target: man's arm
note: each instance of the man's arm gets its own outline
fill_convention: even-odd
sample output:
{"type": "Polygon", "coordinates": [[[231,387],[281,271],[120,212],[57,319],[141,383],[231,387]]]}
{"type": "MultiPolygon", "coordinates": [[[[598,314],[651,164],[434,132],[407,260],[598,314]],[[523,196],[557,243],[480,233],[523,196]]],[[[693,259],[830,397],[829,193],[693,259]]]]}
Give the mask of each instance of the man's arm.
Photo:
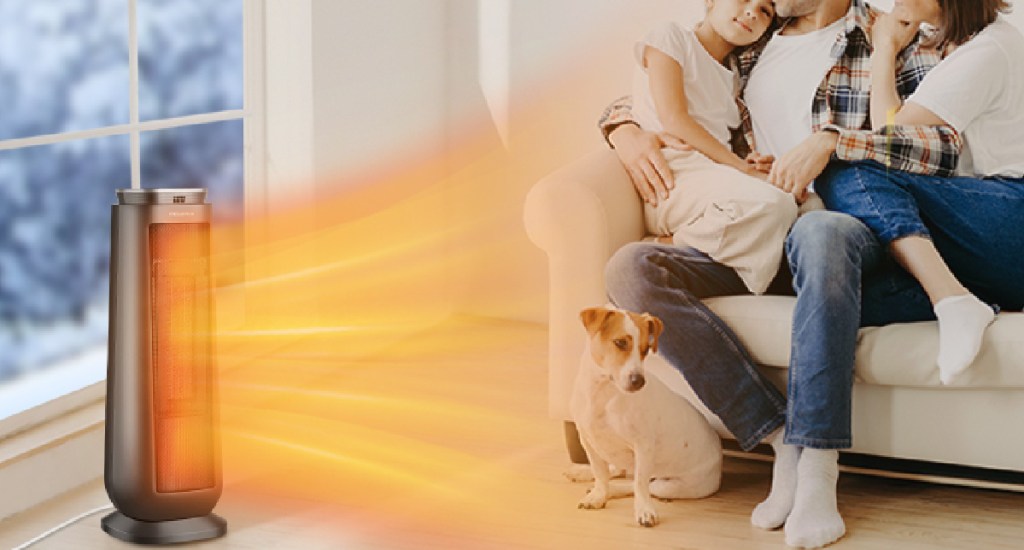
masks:
{"type": "Polygon", "coordinates": [[[599,121],[598,125],[608,144],[616,153],[627,172],[634,187],[643,200],[653,205],[658,205],[659,197],[666,198],[674,185],[671,170],[661,150],[664,146],[679,149],[688,149],[687,145],[681,141],[668,135],[657,134],[643,130],[632,116],[632,98],[627,95],[616,100],[606,108],[599,121]]]}
{"type": "Polygon", "coordinates": [[[961,135],[949,125],[920,126],[898,125],[887,125],[876,131],[850,130],[831,125],[824,128],[839,135],[834,154],[836,158],[847,161],[872,160],[896,170],[917,174],[950,177],[954,175],[963,143],[961,135]]]}
{"type": "MultiPolygon", "coordinates": [[[[902,171],[919,174],[946,177],[954,176],[963,145],[962,136],[953,128],[941,120],[927,120],[916,117],[908,117],[906,112],[898,112],[891,124],[879,127],[873,132],[869,130],[852,130],[830,125],[823,128],[840,134],[834,156],[842,161],[873,160],[902,171]]],[[[920,38],[897,55],[896,86],[901,105],[913,94],[929,72],[942,60],[939,53],[932,49],[922,47],[920,38]]]]}
{"type": "Polygon", "coordinates": [[[806,198],[805,191],[809,185],[824,169],[830,157],[848,161],[872,160],[899,171],[946,177],[955,176],[955,170],[962,144],[962,137],[950,125],[941,124],[926,126],[889,125],[876,132],[864,130],[847,130],[834,125],[827,125],[785,155],[774,164],[768,178],[769,182],[781,189],[793,194],[800,203],[806,198]]]}
{"type": "Polygon", "coordinates": [[[633,117],[632,110],[632,96],[623,96],[613,101],[603,112],[598,122],[598,126],[607,144],[612,148],[616,148],[611,139],[611,134],[624,125],[632,125],[639,129],[639,125],[633,117]]]}
{"type": "Polygon", "coordinates": [[[870,57],[871,86],[870,103],[871,128],[876,130],[893,123],[890,117],[903,106],[903,100],[896,85],[897,63],[897,55],[917,38],[920,22],[909,22],[901,21],[891,14],[880,14],[873,23],[871,33],[873,50],[870,57]]]}

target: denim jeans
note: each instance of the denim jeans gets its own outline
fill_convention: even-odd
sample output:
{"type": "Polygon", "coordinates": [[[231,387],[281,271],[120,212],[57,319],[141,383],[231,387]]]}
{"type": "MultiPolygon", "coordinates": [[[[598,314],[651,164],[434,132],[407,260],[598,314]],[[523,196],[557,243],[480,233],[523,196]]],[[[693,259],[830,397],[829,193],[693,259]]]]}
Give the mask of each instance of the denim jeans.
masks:
{"type": "Polygon", "coordinates": [[[747,294],[747,289],[734,270],[720,264],[694,248],[639,242],[626,245],[613,255],[606,267],[606,284],[610,299],[619,306],[629,310],[652,313],[664,322],[664,330],[659,340],[659,353],[681,373],[705,405],[721,419],[743,449],[750,449],[785,422],[785,399],[776,387],[758,371],[757,366],[731,329],[702,303],[701,299],[717,296],[747,294]]]}
{"type": "Polygon", "coordinates": [[[797,294],[792,331],[791,352],[787,386],[788,400],[785,443],[820,449],[842,449],[851,447],[851,409],[857,335],[859,327],[935,319],[930,302],[922,287],[893,261],[871,230],[852,216],[831,211],[817,211],[803,215],[794,225],[786,242],[786,254],[794,275],[794,288],[797,294]]]}
{"type": "Polygon", "coordinates": [[[646,243],[632,243],[619,250],[607,264],[606,281],[611,300],[623,308],[653,313],[666,324],[659,343],[659,352],[684,376],[702,402],[723,421],[743,449],[750,449],[785,422],[787,443],[815,448],[847,448],[851,446],[851,406],[855,348],[859,326],[934,319],[931,306],[920,285],[893,262],[872,232],[862,223],[847,214],[819,211],[799,217],[786,241],[786,252],[793,274],[793,286],[797,293],[792,336],[791,362],[788,373],[787,400],[763,376],[729,327],[699,301],[705,297],[746,294],[745,288],[735,272],[693,249],[646,243]]]}
{"type": "Polygon", "coordinates": [[[816,190],[829,209],[849,213],[865,223],[885,245],[899,238],[915,235],[930,238],[955,276],[980,299],[1005,309],[1021,310],[1024,306],[1024,235],[1024,179],[992,178],[945,178],[912,174],[891,170],[875,162],[863,161],[853,163],[833,162],[815,182],[816,190]]]}

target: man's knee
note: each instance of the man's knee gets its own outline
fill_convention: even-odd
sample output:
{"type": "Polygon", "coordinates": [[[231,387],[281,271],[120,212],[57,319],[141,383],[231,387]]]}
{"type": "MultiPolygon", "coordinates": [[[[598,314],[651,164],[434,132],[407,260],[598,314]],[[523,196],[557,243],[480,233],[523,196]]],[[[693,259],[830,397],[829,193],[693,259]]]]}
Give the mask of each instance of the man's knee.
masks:
{"type": "Polygon", "coordinates": [[[633,242],[625,245],[614,253],[605,266],[605,284],[609,299],[618,305],[624,305],[619,302],[644,282],[645,265],[649,260],[650,243],[640,242],[633,242]]]}
{"type": "Polygon", "coordinates": [[[786,241],[786,255],[794,268],[807,262],[808,258],[816,260],[821,259],[825,265],[834,263],[828,260],[839,255],[847,257],[869,244],[874,237],[870,230],[860,221],[850,215],[829,211],[814,211],[801,216],[794,225],[786,241]]]}

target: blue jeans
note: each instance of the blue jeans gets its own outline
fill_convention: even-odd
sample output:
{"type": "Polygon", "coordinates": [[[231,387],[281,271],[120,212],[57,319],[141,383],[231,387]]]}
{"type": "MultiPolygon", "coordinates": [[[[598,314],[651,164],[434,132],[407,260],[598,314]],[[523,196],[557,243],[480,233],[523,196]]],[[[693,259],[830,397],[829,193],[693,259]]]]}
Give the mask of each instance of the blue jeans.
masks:
{"type": "Polygon", "coordinates": [[[812,212],[799,218],[788,236],[785,249],[793,274],[793,286],[797,293],[788,384],[788,402],[763,376],[729,327],[699,301],[706,297],[743,294],[747,291],[733,270],[719,264],[696,250],[649,243],[632,243],[619,250],[610,260],[605,273],[610,300],[627,309],[650,312],[663,320],[665,328],[659,343],[659,352],[682,374],[705,405],[721,419],[743,449],[750,449],[785,422],[787,443],[815,448],[847,448],[851,446],[850,410],[857,331],[860,326],[934,319],[930,304],[919,284],[893,262],[869,228],[849,215],[832,212],[812,212]]]}
{"type": "Polygon", "coordinates": [[[807,213],[795,222],[786,243],[786,254],[794,275],[794,288],[797,294],[792,331],[790,366],[788,370],[788,402],[785,443],[820,449],[842,449],[851,447],[851,408],[857,334],[860,327],[935,319],[930,302],[919,283],[897,265],[868,227],[849,215],[827,211],[807,213]]]}
{"type": "Polygon", "coordinates": [[[1024,179],[992,178],[944,178],[912,174],[891,170],[871,160],[853,163],[833,162],[815,182],[816,190],[829,209],[849,213],[867,225],[885,245],[907,236],[929,237],[951,270],[961,283],[982,300],[1005,309],[1021,310],[1024,306],[1024,235],[1024,179]]]}
{"type": "Polygon", "coordinates": [[[702,303],[702,299],[716,296],[748,294],[746,287],[734,270],[718,263],[696,249],[639,242],[626,245],[613,255],[606,267],[606,284],[610,299],[620,307],[657,316],[664,322],[664,330],[659,340],[659,353],[683,375],[701,401],[722,420],[744,450],[752,448],[785,422],[785,399],[776,387],[758,371],[757,366],[731,329],[702,303]]]}

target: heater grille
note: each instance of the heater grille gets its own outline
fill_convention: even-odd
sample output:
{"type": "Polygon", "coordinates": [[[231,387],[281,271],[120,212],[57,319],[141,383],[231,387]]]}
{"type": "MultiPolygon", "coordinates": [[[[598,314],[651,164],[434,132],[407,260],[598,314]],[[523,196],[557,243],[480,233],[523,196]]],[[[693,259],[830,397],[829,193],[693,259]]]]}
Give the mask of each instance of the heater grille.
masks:
{"type": "Polygon", "coordinates": [[[152,350],[156,491],[161,492],[177,492],[209,488],[215,485],[214,472],[212,400],[210,290],[209,267],[209,224],[165,223],[151,225],[149,235],[151,258],[151,300],[153,345],[152,350]]]}

